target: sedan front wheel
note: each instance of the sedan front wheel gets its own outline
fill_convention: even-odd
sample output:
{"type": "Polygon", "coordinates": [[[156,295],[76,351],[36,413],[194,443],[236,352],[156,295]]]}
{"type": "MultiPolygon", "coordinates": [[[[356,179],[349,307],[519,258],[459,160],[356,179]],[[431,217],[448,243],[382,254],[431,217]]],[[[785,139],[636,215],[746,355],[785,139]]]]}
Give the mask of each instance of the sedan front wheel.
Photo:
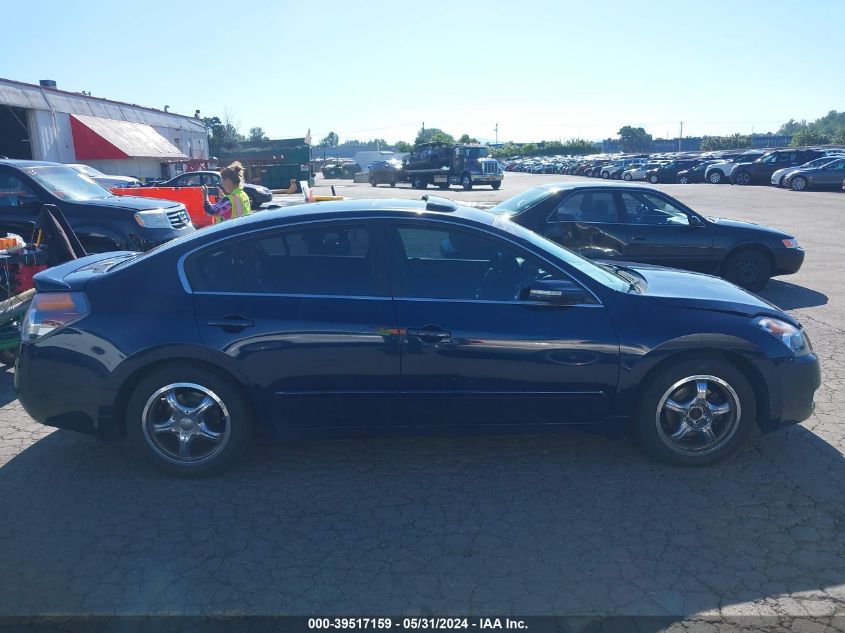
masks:
{"type": "Polygon", "coordinates": [[[665,370],[648,383],[637,413],[636,426],[638,439],[643,450],[656,459],[676,466],[704,466],[726,459],[740,448],[752,435],[756,422],[756,405],[754,393],[749,381],[740,370],[728,362],[715,358],[703,358],[683,361],[665,370]]]}

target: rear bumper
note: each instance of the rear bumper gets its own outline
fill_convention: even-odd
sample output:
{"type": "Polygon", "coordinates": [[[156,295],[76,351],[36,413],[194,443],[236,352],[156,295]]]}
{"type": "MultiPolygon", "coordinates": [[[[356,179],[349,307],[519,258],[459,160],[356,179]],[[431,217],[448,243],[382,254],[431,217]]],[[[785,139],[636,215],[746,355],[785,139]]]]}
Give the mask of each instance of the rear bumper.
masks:
{"type": "Polygon", "coordinates": [[[36,421],[47,426],[71,430],[100,437],[112,436],[111,409],[102,404],[114,402],[116,394],[104,389],[104,378],[90,363],[86,363],[74,353],[55,347],[40,347],[24,343],[21,347],[14,376],[14,383],[18,398],[25,411],[36,421]],[[63,384],[63,389],[55,389],[57,383],[63,384]]]}
{"type": "Polygon", "coordinates": [[[801,267],[805,257],[805,253],[804,249],[799,247],[794,249],[783,248],[778,250],[775,254],[776,271],[776,275],[795,274],[801,267]]]}

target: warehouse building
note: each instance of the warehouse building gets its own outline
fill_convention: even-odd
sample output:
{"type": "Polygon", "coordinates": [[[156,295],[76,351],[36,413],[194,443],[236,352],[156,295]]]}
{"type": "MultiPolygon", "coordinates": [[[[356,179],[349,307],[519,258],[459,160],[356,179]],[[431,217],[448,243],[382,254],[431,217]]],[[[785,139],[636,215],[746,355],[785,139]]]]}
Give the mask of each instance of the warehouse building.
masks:
{"type": "Polygon", "coordinates": [[[39,86],[0,78],[0,156],[66,163],[82,163],[90,165],[108,174],[130,176],[141,179],[169,178],[186,169],[204,167],[209,158],[207,130],[198,112],[192,117],[57,89],[55,81],[43,80],[39,86]]]}

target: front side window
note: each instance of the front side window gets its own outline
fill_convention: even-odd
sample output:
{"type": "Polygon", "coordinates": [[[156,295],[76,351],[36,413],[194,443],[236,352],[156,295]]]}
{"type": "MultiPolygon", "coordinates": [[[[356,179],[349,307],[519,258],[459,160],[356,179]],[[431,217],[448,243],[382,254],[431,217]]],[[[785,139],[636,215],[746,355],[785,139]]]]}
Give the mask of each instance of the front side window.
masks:
{"type": "Polygon", "coordinates": [[[471,300],[511,301],[521,299],[524,290],[535,280],[554,278],[559,273],[510,244],[469,230],[440,227],[400,226],[392,230],[395,255],[398,260],[396,270],[401,286],[400,295],[415,298],[471,300]]]}
{"type": "Polygon", "coordinates": [[[664,198],[649,193],[637,192],[620,192],[629,224],[648,225],[689,225],[689,218],[687,214],[664,198]]]}
{"type": "Polygon", "coordinates": [[[178,185],[184,187],[188,187],[199,186],[202,184],[200,174],[186,174],[179,179],[178,185]]]}
{"type": "Polygon", "coordinates": [[[29,187],[17,177],[0,171],[0,208],[19,207],[23,206],[37,199],[35,195],[29,187]]]}
{"type": "Polygon", "coordinates": [[[230,238],[190,256],[185,263],[185,271],[192,290],[202,292],[220,292],[360,296],[377,296],[377,292],[367,230],[362,224],[325,225],[264,233],[254,237],[230,238]]]}
{"type": "Polygon", "coordinates": [[[618,223],[619,219],[614,199],[614,194],[610,192],[582,192],[570,196],[561,203],[549,219],[553,221],[571,221],[587,223],[618,223]]]}

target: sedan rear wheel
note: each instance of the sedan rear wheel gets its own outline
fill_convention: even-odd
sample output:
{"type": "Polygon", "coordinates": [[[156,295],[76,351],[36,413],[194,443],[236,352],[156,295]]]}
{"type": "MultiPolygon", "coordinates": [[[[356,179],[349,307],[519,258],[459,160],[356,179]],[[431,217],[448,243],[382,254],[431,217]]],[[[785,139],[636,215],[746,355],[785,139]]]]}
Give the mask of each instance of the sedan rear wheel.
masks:
{"type": "Polygon", "coordinates": [[[641,446],[650,455],[662,461],[678,466],[703,466],[725,459],[743,445],[753,431],[756,419],[755,396],[750,383],[740,370],[728,362],[713,357],[684,361],[662,372],[650,382],[642,398],[637,417],[637,431],[641,446]]]}
{"type": "Polygon", "coordinates": [[[172,474],[187,476],[205,475],[218,472],[242,454],[248,445],[252,426],[252,415],[241,391],[227,379],[213,371],[180,363],[161,368],[141,380],[130,398],[126,413],[127,435],[133,448],[149,459],[158,467],[172,474]]]}
{"type": "Polygon", "coordinates": [[[689,182],[689,180],[687,176],[680,176],[679,179],[679,183],[682,184],[688,184],[689,182]]]}
{"type": "Polygon", "coordinates": [[[632,179],[632,175],[627,173],[623,175],[623,179],[626,181],[631,181],[632,179]]]}
{"type": "Polygon", "coordinates": [[[791,184],[791,189],[795,191],[803,191],[808,188],[808,184],[807,179],[801,176],[799,176],[792,179],[791,184]]]}

